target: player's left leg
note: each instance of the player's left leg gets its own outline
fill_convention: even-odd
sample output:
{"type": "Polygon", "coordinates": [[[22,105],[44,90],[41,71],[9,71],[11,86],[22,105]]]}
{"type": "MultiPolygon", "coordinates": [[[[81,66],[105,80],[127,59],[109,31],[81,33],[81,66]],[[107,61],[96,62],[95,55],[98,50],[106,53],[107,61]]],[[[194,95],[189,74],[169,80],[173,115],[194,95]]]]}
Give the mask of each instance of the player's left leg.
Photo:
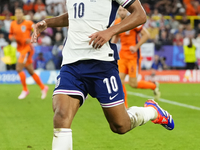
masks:
{"type": "Polygon", "coordinates": [[[104,113],[112,131],[119,134],[123,134],[138,126],[140,126],[151,120],[155,120],[156,119],[158,114],[157,113],[155,109],[151,107],[135,107],[137,106],[130,107],[127,111],[126,108],[125,109],[124,104],[120,104],[120,105],[112,107],[107,108],[103,107],[103,109],[104,113]],[[148,108],[150,109],[147,109],[148,108]]]}
{"type": "Polygon", "coordinates": [[[85,81],[88,86],[89,94],[92,96],[97,98],[101,105],[103,109],[105,115],[112,131],[119,134],[123,134],[127,132],[133,128],[143,124],[150,120],[154,120],[157,116],[157,112],[154,108],[150,107],[145,108],[143,107],[131,107],[127,110],[125,107],[124,102],[124,95],[121,80],[119,76],[117,68],[115,68],[115,64],[111,62],[103,62],[105,63],[101,63],[97,66],[103,65],[99,68],[103,68],[106,70],[97,70],[98,72],[94,74],[92,74],[92,78],[96,77],[94,78],[96,79],[92,81],[90,77],[91,76],[89,73],[89,77],[90,78],[85,81]]]}
{"type": "Polygon", "coordinates": [[[48,90],[48,86],[45,86],[42,82],[40,78],[34,71],[33,65],[31,64],[29,64],[26,66],[25,67],[34,80],[39,86],[41,89],[41,94],[42,92],[41,99],[44,99],[46,97],[48,90]]]}
{"type": "Polygon", "coordinates": [[[130,107],[127,111],[126,109],[122,100],[123,100],[123,91],[121,83],[121,81],[118,76],[119,76],[114,70],[110,70],[112,71],[112,75],[110,77],[110,73],[106,74],[105,73],[105,78],[102,80],[105,82],[98,82],[95,84],[100,85],[101,89],[97,88],[98,92],[97,97],[102,107],[109,124],[112,131],[119,134],[123,134],[134,128],[138,126],[140,126],[151,120],[155,123],[158,123],[165,127],[166,129],[171,130],[174,128],[174,123],[171,115],[164,110],[158,106],[158,104],[153,101],[148,101],[145,103],[145,107],[140,107],[134,106],[130,107]]]}

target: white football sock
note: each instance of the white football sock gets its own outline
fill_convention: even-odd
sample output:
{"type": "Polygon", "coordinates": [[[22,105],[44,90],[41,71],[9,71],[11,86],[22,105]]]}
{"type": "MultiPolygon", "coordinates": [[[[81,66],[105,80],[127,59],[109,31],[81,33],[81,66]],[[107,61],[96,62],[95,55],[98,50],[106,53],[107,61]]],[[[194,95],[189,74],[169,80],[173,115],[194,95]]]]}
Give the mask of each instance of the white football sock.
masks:
{"type": "Polygon", "coordinates": [[[131,129],[144,124],[150,120],[153,120],[157,118],[157,112],[154,108],[150,107],[140,107],[132,106],[134,107],[130,107],[127,111],[131,120],[131,129]]]}
{"type": "Polygon", "coordinates": [[[54,128],[54,133],[52,145],[52,150],[72,150],[72,130],[68,128],[54,128]]]}

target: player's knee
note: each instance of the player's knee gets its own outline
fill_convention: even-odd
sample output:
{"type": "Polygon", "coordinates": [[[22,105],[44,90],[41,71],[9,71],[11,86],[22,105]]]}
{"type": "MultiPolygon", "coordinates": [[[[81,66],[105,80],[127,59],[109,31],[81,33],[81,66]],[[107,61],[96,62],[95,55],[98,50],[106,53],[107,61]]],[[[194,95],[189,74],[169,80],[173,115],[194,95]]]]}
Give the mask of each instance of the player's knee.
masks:
{"type": "Polygon", "coordinates": [[[54,118],[53,119],[55,128],[56,127],[61,127],[66,126],[67,123],[68,125],[67,121],[68,123],[70,119],[69,118],[69,117],[65,111],[58,108],[56,110],[55,108],[54,118]]]}
{"type": "Polygon", "coordinates": [[[119,124],[114,124],[116,125],[110,125],[111,130],[115,133],[120,134],[124,134],[128,131],[124,126],[119,124]]]}
{"type": "Polygon", "coordinates": [[[138,85],[137,82],[129,82],[129,85],[133,88],[137,88],[138,85]]]}
{"type": "Polygon", "coordinates": [[[16,68],[17,73],[19,73],[23,70],[21,68],[16,68]]]}

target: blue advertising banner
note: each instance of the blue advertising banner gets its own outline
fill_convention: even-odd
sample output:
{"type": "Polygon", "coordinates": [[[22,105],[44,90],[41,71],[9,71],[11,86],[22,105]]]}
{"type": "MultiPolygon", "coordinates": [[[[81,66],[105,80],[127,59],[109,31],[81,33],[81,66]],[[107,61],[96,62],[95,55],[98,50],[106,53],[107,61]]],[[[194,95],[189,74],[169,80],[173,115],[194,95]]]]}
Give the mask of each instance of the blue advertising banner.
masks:
{"type": "Polygon", "coordinates": [[[183,47],[181,46],[161,46],[163,47],[159,50],[155,50],[155,55],[159,55],[161,57],[165,57],[166,59],[166,63],[168,66],[175,67],[183,67],[185,66],[184,59],[183,47]]]}
{"type": "MultiPolygon", "coordinates": [[[[0,72],[0,84],[20,84],[20,79],[16,71],[7,71],[3,72],[0,72]]],[[[44,84],[55,84],[56,82],[57,75],[59,74],[59,71],[55,70],[56,71],[47,71],[39,70],[35,70],[35,73],[40,76],[41,79],[44,84]]],[[[29,84],[35,84],[35,82],[31,76],[29,75],[27,71],[25,71],[26,75],[26,83],[29,84]]]]}

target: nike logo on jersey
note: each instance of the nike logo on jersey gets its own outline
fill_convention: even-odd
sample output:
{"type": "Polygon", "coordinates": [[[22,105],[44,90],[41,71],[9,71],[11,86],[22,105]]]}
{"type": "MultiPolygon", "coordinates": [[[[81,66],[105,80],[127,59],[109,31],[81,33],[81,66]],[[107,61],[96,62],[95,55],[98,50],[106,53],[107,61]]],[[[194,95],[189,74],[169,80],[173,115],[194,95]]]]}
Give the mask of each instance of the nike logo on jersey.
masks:
{"type": "Polygon", "coordinates": [[[112,100],[120,93],[117,93],[117,94],[111,97],[110,95],[109,99],[112,100]]]}

